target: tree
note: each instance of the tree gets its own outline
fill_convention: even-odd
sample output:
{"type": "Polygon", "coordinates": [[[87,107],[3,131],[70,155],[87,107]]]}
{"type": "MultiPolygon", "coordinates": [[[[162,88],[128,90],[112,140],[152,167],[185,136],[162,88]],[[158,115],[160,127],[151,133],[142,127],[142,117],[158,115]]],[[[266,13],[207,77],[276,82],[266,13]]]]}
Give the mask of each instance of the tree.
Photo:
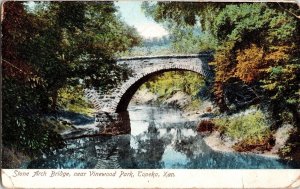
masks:
{"type": "Polygon", "coordinates": [[[61,146],[61,137],[48,125],[43,120],[44,115],[51,110],[55,112],[58,90],[67,85],[77,85],[80,79],[84,81],[86,87],[93,86],[107,88],[126,78],[130,73],[127,69],[119,66],[115,63],[114,54],[125,50],[139,43],[140,38],[134,28],[128,26],[115,15],[116,9],[113,2],[38,2],[33,10],[27,10],[23,2],[15,2],[9,1],[4,3],[3,36],[3,47],[2,51],[3,59],[3,139],[5,146],[15,146],[28,152],[37,153],[55,146],[61,146]]]}
{"type": "MultiPolygon", "coordinates": [[[[163,23],[168,30],[170,34],[170,38],[172,43],[172,51],[179,53],[197,53],[200,51],[208,51],[214,49],[216,45],[216,41],[212,37],[209,32],[205,32],[203,28],[209,28],[208,23],[205,19],[202,19],[197,11],[201,10],[204,12],[209,12],[217,7],[213,4],[190,3],[168,2],[159,2],[155,5],[148,2],[143,2],[142,8],[147,16],[151,16],[157,21],[163,23]]],[[[212,18],[212,15],[207,16],[212,18]]]]}
{"type": "Polygon", "coordinates": [[[300,21],[296,15],[299,15],[299,9],[295,4],[267,3],[195,3],[173,2],[160,2],[156,4],[143,3],[146,13],[159,22],[174,22],[178,24],[184,23],[190,25],[195,25],[197,19],[199,19],[203,30],[208,33],[216,42],[216,46],[209,46],[215,51],[214,60],[211,64],[215,70],[214,89],[215,99],[222,112],[229,110],[228,95],[239,95],[237,91],[231,91],[230,85],[235,85],[239,82],[241,86],[248,86],[246,91],[252,92],[249,94],[244,94],[244,96],[258,96],[262,102],[267,102],[273,111],[273,116],[276,120],[281,119],[279,113],[287,106],[293,114],[294,123],[299,123],[299,115],[296,113],[299,108],[299,85],[297,81],[299,80],[299,45],[300,41],[299,32],[299,25],[300,21]]]}
{"type": "Polygon", "coordinates": [[[96,87],[102,87],[102,91],[106,89],[108,83],[112,84],[116,84],[122,79],[128,77],[127,70],[115,64],[114,54],[118,52],[124,51],[140,42],[140,38],[135,30],[124,23],[115,15],[116,9],[112,2],[53,2],[49,3],[42,3],[38,10],[36,10],[36,15],[41,22],[40,35],[35,38],[35,40],[29,41],[24,50],[27,58],[33,64],[42,72],[47,80],[47,88],[52,101],[52,109],[56,108],[57,90],[67,84],[69,80],[80,79],[89,80],[87,83],[96,87]],[[35,52],[38,46],[39,51],[35,52]]]}
{"type": "MultiPolygon", "coordinates": [[[[290,16],[285,12],[267,4],[241,4],[239,5],[230,5],[221,10],[214,23],[213,28],[214,34],[220,42],[223,42],[222,48],[219,48],[216,54],[214,64],[216,67],[215,89],[222,88],[223,83],[226,83],[230,78],[235,77],[251,85],[260,87],[259,91],[263,97],[262,99],[269,101],[276,113],[282,111],[283,107],[289,107],[288,102],[298,103],[299,96],[296,95],[299,87],[297,82],[299,73],[299,49],[296,47],[299,46],[299,20],[290,16]],[[274,88],[277,91],[276,95],[272,95],[274,88]],[[223,59],[219,55],[222,53],[224,55],[223,59]],[[288,74],[291,77],[285,78],[288,74]],[[284,85],[281,81],[287,82],[284,85]],[[277,68],[284,68],[282,70],[277,68]],[[225,74],[218,74],[220,72],[225,74]],[[276,75],[279,77],[274,77],[276,75]]],[[[225,99],[224,93],[220,90],[216,95],[218,99],[225,99]]],[[[296,113],[294,113],[294,120],[299,119],[296,113]]],[[[296,112],[295,108],[291,112],[296,112]]],[[[220,104],[225,103],[221,101],[220,104]]]]}
{"type": "Polygon", "coordinates": [[[22,3],[16,2],[6,2],[4,5],[4,18],[2,24],[3,37],[2,39],[3,45],[2,52],[3,58],[2,67],[3,71],[2,88],[2,109],[3,123],[2,127],[3,135],[3,144],[6,146],[13,146],[17,147],[17,150],[25,150],[29,153],[37,153],[50,147],[58,147],[62,145],[61,137],[57,134],[53,132],[51,128],[43,126],[40,119],[39,120],[40,113],[43,109],[41,103],[47,101],[43,78],[31,64],[23,59],[22,48],[25,43],[37,34],[32,22],[32,18],[26,12],[22,3]]]}

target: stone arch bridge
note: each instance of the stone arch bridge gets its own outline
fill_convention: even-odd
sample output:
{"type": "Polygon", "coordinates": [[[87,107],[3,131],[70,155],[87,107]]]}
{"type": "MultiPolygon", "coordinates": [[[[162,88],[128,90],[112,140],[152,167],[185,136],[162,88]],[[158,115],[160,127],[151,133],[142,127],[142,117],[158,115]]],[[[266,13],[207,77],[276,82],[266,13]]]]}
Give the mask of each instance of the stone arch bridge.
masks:
{"type": "MultiPolygon", "coordinates": [[[[125,65],[131,69],[133,73],[132,76],[115,88],[105,94],[100,94],[94,90],[86,90],[85,92],[87,97],[94,106],[98,112],[95,120],[101,123],[98,125],[106,125],[104,124],[114,122],[114,124],[127,119],[128,115],[127,110],[128,105],[131,99],[140,86],[150,78],[157,74],[169,71],[183,70],[195,72],[201,74],[204,78],[208,79],[212,78],[212,73],[210,68],[208,62],[212,60],[212,53],[199,53],[201,54],[183,55],[157,56],[140,57],[122,58],[117,60],[117,64],[121,65],[125,65]]],[[[120,128],[114,130],[115,126],[104,126],[104,131],[99,132],[105,134],[114,134],[127,133],[129,128],[125,129],[127,131],[120,131],[120,128]]],[[[122,122],[122,126],[124,129],[124,124],[122,122]]]]}

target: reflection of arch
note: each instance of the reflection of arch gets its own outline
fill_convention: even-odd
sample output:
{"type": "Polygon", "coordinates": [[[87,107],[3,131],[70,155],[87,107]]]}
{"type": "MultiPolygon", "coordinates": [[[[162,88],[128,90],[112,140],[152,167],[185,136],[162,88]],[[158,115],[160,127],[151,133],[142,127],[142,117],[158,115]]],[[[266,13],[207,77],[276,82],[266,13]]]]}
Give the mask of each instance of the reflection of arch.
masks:
{"type": "Polygon", "coordinates": [[[119,94],[118,94],[110,105],[109,109],[113,112],[121,112],[126,111],[129,103],[132,97],[141,85],[147,81],[152,77],[155,75],[165,72],[170,71],[179,71],[181,70],[190,71],[201,74],[204,78],[209,76],[209,74],[204,71],[201,66],[202,65],[197,66],[186,63],[184,64],[180,63],[182,64],[163,64],[159,66],[155,66],[150,69],[145,68],[139,73],[134,77],[127,81],[120,87],[119,94]]]}

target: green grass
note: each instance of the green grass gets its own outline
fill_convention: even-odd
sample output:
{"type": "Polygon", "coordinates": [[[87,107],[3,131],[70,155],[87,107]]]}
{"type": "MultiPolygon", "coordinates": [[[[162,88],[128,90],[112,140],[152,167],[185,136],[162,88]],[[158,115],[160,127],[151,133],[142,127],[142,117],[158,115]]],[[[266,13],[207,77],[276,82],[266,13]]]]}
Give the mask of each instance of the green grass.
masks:
{"type": "Polygon", "coordinates": [[[201,88],[205,85],[204,80],[202,76],[196,73],[189,71],[169,71],[171,72],[166,72],[158,76],[154,77],[140,87],[140,89],[146,89],[151,92],[157,95],[158,95],[158,102],[162,102],[167,99],[169,98],[178,91],[181,91],[192,97],[192,101],[186,108],[186,109],[191,110],[196,110],[200,107],[201,101],[197,96],[197,94],[201,88]]]}
{"type": "Polygon", "coordinates": [[[192,99],[191,103],[186,107],[186,110],[189,111],[199,110],[199,108],[202,102],[199,98],[195,98],[197,99],[192,99]]]}
{"type": "Polygon", "coordinates": [[[272,135],[271,130],[263,113],[261,110],[256,109],[255,111],[250,113],[246,115],[242,115],[242,114],[237,116],[224,118],[214,119],[214,122],[217,127],[219,131],[224,132],[224,134],[236,140],[241,141],[241,142],[244,146],[251,145],[255,145],[264,144],[272,135]]]}
{"type": "Polygon", "coordinates": [[[75,87],[70,87],[70,86],[60,89],[59,93],[59,97],[58,104],[62,107],[70,111],[82,114],[89,116],[92,116],[92,114],[94,111],[92,104],[89,103],[84,97],[83,89],[82,86],[79,85],[75,87]]]}

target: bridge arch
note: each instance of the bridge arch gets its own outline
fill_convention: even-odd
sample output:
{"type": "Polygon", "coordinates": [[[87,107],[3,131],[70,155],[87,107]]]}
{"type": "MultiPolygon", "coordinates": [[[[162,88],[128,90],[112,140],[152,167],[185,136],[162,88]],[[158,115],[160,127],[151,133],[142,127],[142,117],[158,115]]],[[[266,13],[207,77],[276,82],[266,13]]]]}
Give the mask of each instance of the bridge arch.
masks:
{"type": "Polygon", "coordinates": [[[126,111],[130,101],[140,86],[151,78],[151,77],[160,73],[171,71],[189,71],[197,73],[203,76],[204,79],[210,82],[214,76],[208,64],[213,58],[211,53],[198,53],[200,54],[184,55],[151,56],[147,57],[137,57],[121,58],[117,60],[117,64],[126,66],[132,70],[133,75],[117,87],[104,93],[98,92],[94,89],[86,89],[85,94],[87,98],[94,106],[98,112],[95,114],[96,122],[99,122],[99,134],[111,135],[122,134],[126,134],[130,132],[130,125],[128,121],[129,117],[128,112],[126,111]]]}
{"type": "Polygon", "coordinates": [[[133,75],[125,81],[118,86],[102,94],[101,91],[97,91],[94,89],[86,89],[85,94],[88,100],[93,104],[95,108],[99,113],[104,112],[114,115],[114,113],[118,113],[126,110],[131,99],[138,89],[140,85],[141,85],[154,75],[165,72],[170,71],[182,70],[191,71],[202,75],[209,83],[214,76],[208,63],[213,59],[212,53],[198,53],[200,54],[182,55],[151,56],[141,57],[137,57],[121,58],[117,60],[117,64],[120,65],[125,66],[132,70],[133,75]]]}
{"type": "Polygon", "coordinates": [[[158,66],[153,67],[150,69],[145,68],[139,73],[134,77],[124,83],[120,88],[119,92],[115,97],[115,98],[110,105],[110,112],[115,112],[117,113],[126,111],[129,104],[133,96],[141,85],[146,82],[152,77],[158,74],[170,71],[189,71],[197,73],[201,75],[205,78],[208,77],[208,73],[203,69],[201,65],[189,64],[190,63],[182,64],[171,63],[173,64],[165,64],[158,66]]]}

